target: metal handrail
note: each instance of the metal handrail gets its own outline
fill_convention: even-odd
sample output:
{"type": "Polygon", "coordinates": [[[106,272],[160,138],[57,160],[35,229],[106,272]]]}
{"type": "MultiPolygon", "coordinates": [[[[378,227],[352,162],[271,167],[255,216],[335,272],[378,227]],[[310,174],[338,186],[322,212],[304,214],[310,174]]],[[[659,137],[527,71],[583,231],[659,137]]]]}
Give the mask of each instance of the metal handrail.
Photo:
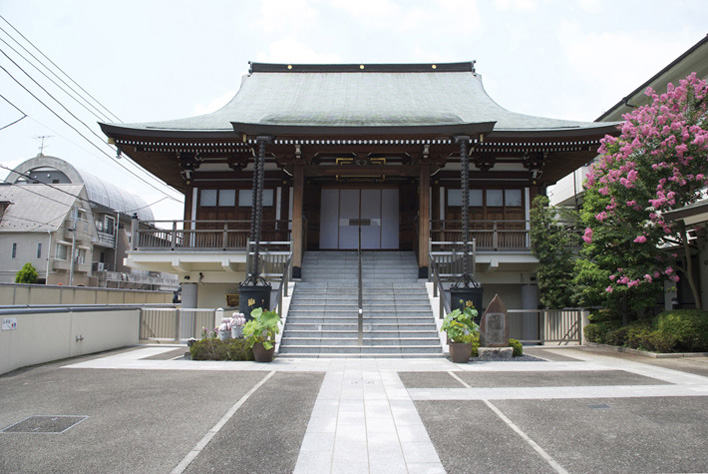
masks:
{"type": "Polygon", "coordinates": [[[362,266],[361,234],[361,226],[359,226],[359,234],[358,257],[358,313],[357,326],[358,342],[359,346],[363,346],[363,289],[362,266]]]}
{"type": "Polygon", "coordinates": [[[283,273],[281,277],[280,282],[278,293],[278,305],[277,309],[278,313],[282,316],[283,310],[283,296],[288,297],[288,286],[290,269],[292,262],[292,251],[285,265],[283,273]]]}
{"type": "Polygon", "coordinates": [[[433,297],[439,297],[439,318],[443,319],[451,309],[444,296],[445,292],[437,263],[434,256],[430,251],[429,254],[429,258],[431,270],[431,274],[433,278],[433,297]]]}

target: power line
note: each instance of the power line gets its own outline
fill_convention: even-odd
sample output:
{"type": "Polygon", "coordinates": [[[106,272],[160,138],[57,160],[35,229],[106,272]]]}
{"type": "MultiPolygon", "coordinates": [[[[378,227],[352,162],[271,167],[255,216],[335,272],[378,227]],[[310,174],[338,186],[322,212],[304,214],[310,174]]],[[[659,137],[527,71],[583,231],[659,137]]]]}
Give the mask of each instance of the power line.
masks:
{"type": "MultiPolygon", "coordinates": [[[[72,78],[55,63],[48,57],[36,46],[30,41],[6,19],[0,14],[0,18],[6,23],[29,44],[37,51],[72,82],[95,102],[103,108],[109,114],[114,117],[117,121],[122,123],[122,121],[99,101],[96,99],[82,87],[72,78]]],[[[19,44],[21,43],[14,40],[19,44]]],[[[58,76],[55,74],[57,78],[58,76]]]]}
{"type": "MultiPolygon", "coordinates": [[[[90,109],[75,97],[63,88],[43,71],[35,65],[14,48],[8,43],[4,39],[0,38],[0,40],[19,56],[23,59],[57,87],[79,104],[83,108],[99,120],[109,120],[107,116],[103,115],[97,115],[102,113],[97,108],[93,106],[84,99],[85,102],[93,108],[97,112],[95,112],[90,109]]],[[[75,94],[79,94],[63,81],[75,94]]],[[[6,32],[0,26],[0,31],[6,32]]],[[[33,56],[36,61],[37,58],[33,56]]]]}
{"type": "Polygon", "coordinates": [[[69,123],[33,93],[18,80],[6,69],[0,64],[0,68],[7,74],[19,85],[36,100],[51,112],[65,124],[77,133],[102,154],[108,157],[112,162],[117,164],[126,171],[141,181],[167,197],[177,202],[181,202],[180,200],[169,195],[127,168],[119,162],[115,161],[112,156],[108,155],[105,151],[100,148],[88,138],[84,135],[75,127],[69,123]]]}
{"type": "Polygon", "coordinates": [[[17,123],[27,117],[27,114],[26,114],[11,102],[3,96],[0,93],[0,97],[13,107],[23,115],[22,117],[16,120],[11,123],[0,128],[0,131],[5,129],[17,123]]]}
{"type": "Polygon", "coordinates": [[[82,124],[92,134],[100,140],[103,141],[103,138],[92,130],[91,127],[79,118],[73,113],[60,101],[56,98],[44,87],[28,73],[18,64],[4,51],[0,48],[0,52],[8,59],[33,82],[52,99],[78,122],[82,124]]]}

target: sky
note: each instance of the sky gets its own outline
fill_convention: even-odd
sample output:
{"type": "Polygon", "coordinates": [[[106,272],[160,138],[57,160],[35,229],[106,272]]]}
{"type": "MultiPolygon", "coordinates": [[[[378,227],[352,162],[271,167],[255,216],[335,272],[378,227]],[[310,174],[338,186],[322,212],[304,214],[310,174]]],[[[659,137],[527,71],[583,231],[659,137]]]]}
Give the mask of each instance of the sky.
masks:
{"type": "MultiPolygon", "coordinates": [[[[432,63],[474,61],[489,95],[502,106],[515,112],[555,118],[592,121],[708,34],[708,3],[704,0],[333,0],[51,0],[0,0],[0,62],[0,93],[9,103],[0,98],[0,128],[0,157],[0,166],[10,169],[40,152],[41,136],[45,136],[43,154],[64,159],[76,167],[107,180],[151,203],[156,219],[182,219],[181,194],[146,174],[124,157],[118,161],[96,123],[102,121],[143,122],[188,117],[216,111],[235,95],[251,61],[289,63],[432,63]],[[14,41],[13,37],[47,65],[45,55],[100,104],[95,106],[102,114],[66,95],[9,47],[14,48],[53,78],[14,41]],[[33,49],[13,27],[42,52],[33,49]],[[20,67],[47,90],[42,90],[20,67]],[[36,100],[41,99],[56,115],[36,100]],[[26,114],[20,122],[6,126],[26,114]]],[[[59,76],[77,91],[85,94],[63,75],[59,76]]],[[[6,170],[0,167],[0,179],[6,177],[6,170]]]]}

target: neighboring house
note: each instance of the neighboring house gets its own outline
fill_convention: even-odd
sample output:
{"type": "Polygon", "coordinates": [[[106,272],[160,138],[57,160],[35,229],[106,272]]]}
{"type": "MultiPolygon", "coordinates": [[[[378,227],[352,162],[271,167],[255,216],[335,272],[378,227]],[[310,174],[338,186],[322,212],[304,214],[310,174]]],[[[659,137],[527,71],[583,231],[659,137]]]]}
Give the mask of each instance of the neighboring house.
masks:
{"type": "MultiPolygon", "coordinates": [[[[700,79],[708,79],[708,34],[680,56],[625,97],[598,118],[597,121],[623,121],[623,115],[630,112],[635,108],[648,104],[652,99],[644,94],[649,86],[658,93],[665,92],[669,83],[676,84],[694,71],[700,79]]],[[[583,194],[583,184],[589,167],[583,166],[561,180],[549,192],[550,200],[552,205],[572,206],[577,207],[582,204],[583,194]]],[[[693,256],[697,282],[701,290],[701,302],[704,309],[708,309],[708,242],[705,231],[691,233],[697,250],[693,256]]],[[[705,216],[705,201],[684,209],[679,209],[668,213],[674,219],[684,219],[688,223],[705,228],[707,219],[695,216],[705,216]]],[[[681,306],[691,307],[694,305],[693,298],[684,281],[678,284],[678,295],[667,293],[665,297],[665,307],[669,309],[675,296],[681,306]]]]}
{"type": "Polygon", "coordinates": [[[179,272],[184,306],[223,306],[225,294],[234,293],[246,276],[246,243],[250,230],[254,155],[264,159],[263,240],[292,241],[293,275],[300,276],[304,252],[314,250],[343,251],[357,249],[360,234],[362,249],[411,251],[417,256],[420,277],[428,277],[430,241],[461,241],[461,162],[469,152],[469,208],[471,235],[477,241],[476,277],[485,287],[485,304],[498,292],[510,308],[537,309],[536,264],[529,248],[529,205],[534,196],[580,165],[591,160],[604,134],[616,132],[613,124],[568,121],[517,114],[502,108],[486,94],[473,62],[448,64],[295,65],[253,63],[236,96],[223,109],[203,116],[152,123],[100,125],[111,142],[141,166],[185,194],[184,221],[175,221],[172,232],[139,233],[128,256],[128,264],[139,269],[179,272]]]}
{"type": "Polygon", "coordinates": [[[8,250],[0,252],[0,282],[14,281],[15,274],[26,262],[32,263],[38,271],[40,282],[54,284],[146,289],[177,288],[176,279],[172,276],[146,272],[134,272],[124,264],[125,251],[130,247],[132,216],[137,215],[139,220],[151,221],[155,218],[146,203],[140,198],[73,166],[64,160],[40,155],[24,162],[14,169],[0,187],[0,201],[4,209],[0,223],[0,248],[8,250]],[[72,266],[72,247],[74,257],[72,266]]]}

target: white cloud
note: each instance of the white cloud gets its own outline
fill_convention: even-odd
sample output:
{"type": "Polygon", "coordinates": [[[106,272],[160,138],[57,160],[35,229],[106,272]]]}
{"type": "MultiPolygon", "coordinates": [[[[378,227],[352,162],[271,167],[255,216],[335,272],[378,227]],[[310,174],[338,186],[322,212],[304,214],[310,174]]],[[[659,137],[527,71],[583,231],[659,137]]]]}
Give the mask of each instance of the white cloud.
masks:
{"type": "MultiPolygon", "coordinates": [[[[563,20],[557,30],[559,42],[562,46],[568,72],[576,75],[579,79],[577,90],[584,90],[588,96],[602,98],[603,104],[608,107],[617,102],[658,72],[665,66],[681,54],[697,35],[694,31],[673,30],[660,35],[655,31],[643,30],[606,32],[586,31],[575,21],[563,20]]],[[[603,111],[599,110],[596,116],[603,111]]]]}
{"type": "Polygon", "coordinates": [[[478,9],[476,0],[438,0],[434,2],[426,2],[419,6],[413,6],[409,3],[393,0],[331,0],[330,6],[343,10],[355,17],[358,23],[366,27],[374,27],[397,31],[458,31],[463,32],[481,27],[481,16],[478,9]]]}
{"type": "Polygon", "coordinates": [[[268,52],[259,52],[256,57],[258,62],[293,63],[342,63],[341,57],[336,53],[329,53],[318,51],[303,43],[290,37],[287,37],[270,43],[268,52]]]}
{"type": "Polygon", "coordinates": [[[261,9],[262,17],[251,24],[251,29],[266,33],[282,33],[286,34],[311,29],[319,20],[320,13],[318,9],[312,6],[312,3],[307,0],[261,0],[261,9]]]}
{"type": "Polygon", "coordinates": [[[495,0],[494,2],[497,9],[502,10],[527,11],[533,11],[537,9],[538,5],[536,0],[495,0]]]}
{"type": "Polygon", "coordinates": [[[194,110],[194,115],[201,115],[208,114],[214,112],[218,110],[227,104],[235,95],[237,91],[230,90],[215,98],[208,103],[204,104],[200,103],[195,105],[194,110]]]}
{"type": "Polygon", "coordinates": [[[602,10],[603,6],[599,0],[575,0],[576,5],[582,10],[588,12],[598,12],[602,10]]]}

